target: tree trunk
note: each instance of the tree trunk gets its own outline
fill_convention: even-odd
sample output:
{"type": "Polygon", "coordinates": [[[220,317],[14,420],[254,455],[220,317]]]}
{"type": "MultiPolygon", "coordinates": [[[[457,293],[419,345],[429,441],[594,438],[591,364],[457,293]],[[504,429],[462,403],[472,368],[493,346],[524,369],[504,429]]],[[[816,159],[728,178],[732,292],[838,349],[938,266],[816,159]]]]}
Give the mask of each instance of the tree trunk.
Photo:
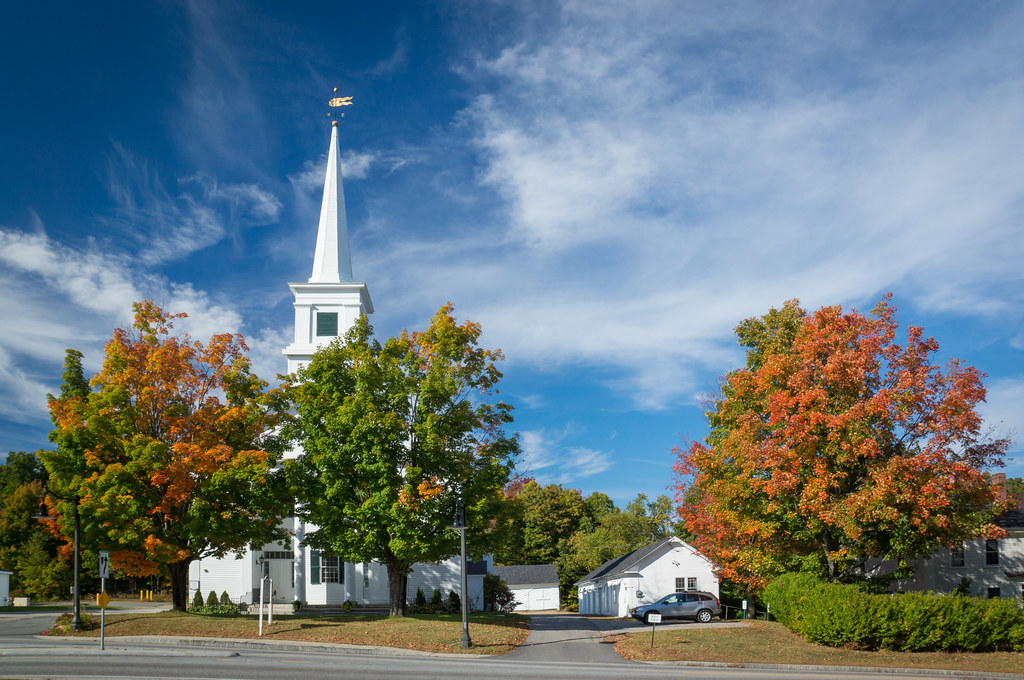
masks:
{"type": "Polygon", "coordinates": [[[408,575],[408,565],[386,564],[388,576],[389,590],[390,616],[401,617],[406,616],[408,604],[406,594],[408,575]]]}
{"type": "Polygon", "coordinates": [[[168,564],[172,591],[172,595],[173,609],[181,612],[187,611],[188,605],[188,586],[189,566],[192,559],[188,558],[175,563],[168,564]]]}

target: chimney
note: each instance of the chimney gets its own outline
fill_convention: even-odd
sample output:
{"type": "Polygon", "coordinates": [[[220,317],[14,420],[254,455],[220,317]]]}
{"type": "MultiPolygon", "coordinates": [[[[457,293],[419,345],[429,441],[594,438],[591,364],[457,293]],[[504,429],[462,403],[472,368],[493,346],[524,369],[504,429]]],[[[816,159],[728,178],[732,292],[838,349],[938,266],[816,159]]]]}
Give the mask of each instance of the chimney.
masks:
{"type": "Polygon", "coordinates": [[[995,473],[991,475],[991,485],[995,488],[997,501],[1004,502],[1007,500],[1007,494],[1006,473],[995,473]]]}

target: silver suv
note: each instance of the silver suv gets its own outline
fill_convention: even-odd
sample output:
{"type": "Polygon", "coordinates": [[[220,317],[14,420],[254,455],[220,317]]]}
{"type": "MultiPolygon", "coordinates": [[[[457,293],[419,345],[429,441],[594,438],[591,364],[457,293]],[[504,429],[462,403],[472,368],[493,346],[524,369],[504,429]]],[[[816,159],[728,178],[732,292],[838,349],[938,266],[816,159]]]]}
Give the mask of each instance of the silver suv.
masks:
{"type": "Polygon", "coordinates": [[[718,598],[711,593],[700,591],[687,591],[670,594],[653,603],[638,606],[631,611],[631,616],[646,623],[650,623],[649,614],[661,614],[663,619],[678,618],[689,618],[701,623],[708,623],[715,617],[721,617],[721,606],[718,598]]]}

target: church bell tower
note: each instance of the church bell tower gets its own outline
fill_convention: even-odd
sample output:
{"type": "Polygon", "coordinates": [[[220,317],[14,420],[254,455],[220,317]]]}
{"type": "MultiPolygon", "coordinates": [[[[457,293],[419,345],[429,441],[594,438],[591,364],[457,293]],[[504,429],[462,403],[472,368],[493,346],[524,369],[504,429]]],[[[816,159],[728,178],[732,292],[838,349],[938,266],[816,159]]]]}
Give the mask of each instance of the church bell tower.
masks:
{"type": "MultiPolygon", "coordinates": [[[[311,276],[307,282],[294,282],[288,284],[294,296],[295,321],[293,342],[282,351],[288,362],[287,372],[292,373],[308,362],[317,349],[344,335],[362,313],[372,314],[373,306],[365,283],[354,281],[349,245],[338,135],[338,122],[336,113],[333,121],[321,209],[311,276]]],[[[351,104],[351,97],[336,97],[329,102],[336,112],[339,107],[351,104]]]]}

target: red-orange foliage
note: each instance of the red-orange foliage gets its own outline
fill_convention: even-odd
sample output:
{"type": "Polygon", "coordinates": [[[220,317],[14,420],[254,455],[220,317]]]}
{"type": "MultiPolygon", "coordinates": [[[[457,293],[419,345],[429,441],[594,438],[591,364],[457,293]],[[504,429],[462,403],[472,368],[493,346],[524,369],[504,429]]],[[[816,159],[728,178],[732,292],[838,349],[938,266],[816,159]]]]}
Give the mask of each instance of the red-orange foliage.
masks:
{"type": "Polygon", "coordinates": [[[870,570],[881,559],[902,561],[965,538],[1001,535],[990,519],[1002,508],[981,469],[1001,463],[1008,441],[983,437],[981,420],[975,408],[986,397],[980,372],[953,359],[943,370],[929,362],[939,344],[917,327],[909,326],[903,346],[894,342],[899,323],[888,297],[868,316],[828,306],[807,317],[794,303],[736,329],[749,348],[747,368],[731,372],[723,382],[721,395],[708,414],[713,429],[706,442],[676,450],[681,514],[698,547],[719,566],[724,576],[758,588],[785,570],[810,569],[835,580],[883,576],[870,570]]]}
{"type": "Polygon", "coordinates": [[[135,322],[130,329],[117,329],[107,344],[103,369],[86,385],[81,375],[80,354],[71,351],[62,394],[49,400],[59,450],[44,459],[52,480],[67,496],[80,495],[83,530],[89,546],[113,550],[114,566],[141,575],[152,573],[158,564],[169,565],[176,607],[185,607],[188,563],[194,558],[243,548],[252,540],[270,540],[278,511],[284,511],[272,471],[281,445],[271,433],[282,417],[285,402],[249,371],[246,345],[240,335],[217,334],[206,345],[185,335],[171,335],[173,320],[185,316],[168,314],[150,301],[134,304],[135,322]]]}

